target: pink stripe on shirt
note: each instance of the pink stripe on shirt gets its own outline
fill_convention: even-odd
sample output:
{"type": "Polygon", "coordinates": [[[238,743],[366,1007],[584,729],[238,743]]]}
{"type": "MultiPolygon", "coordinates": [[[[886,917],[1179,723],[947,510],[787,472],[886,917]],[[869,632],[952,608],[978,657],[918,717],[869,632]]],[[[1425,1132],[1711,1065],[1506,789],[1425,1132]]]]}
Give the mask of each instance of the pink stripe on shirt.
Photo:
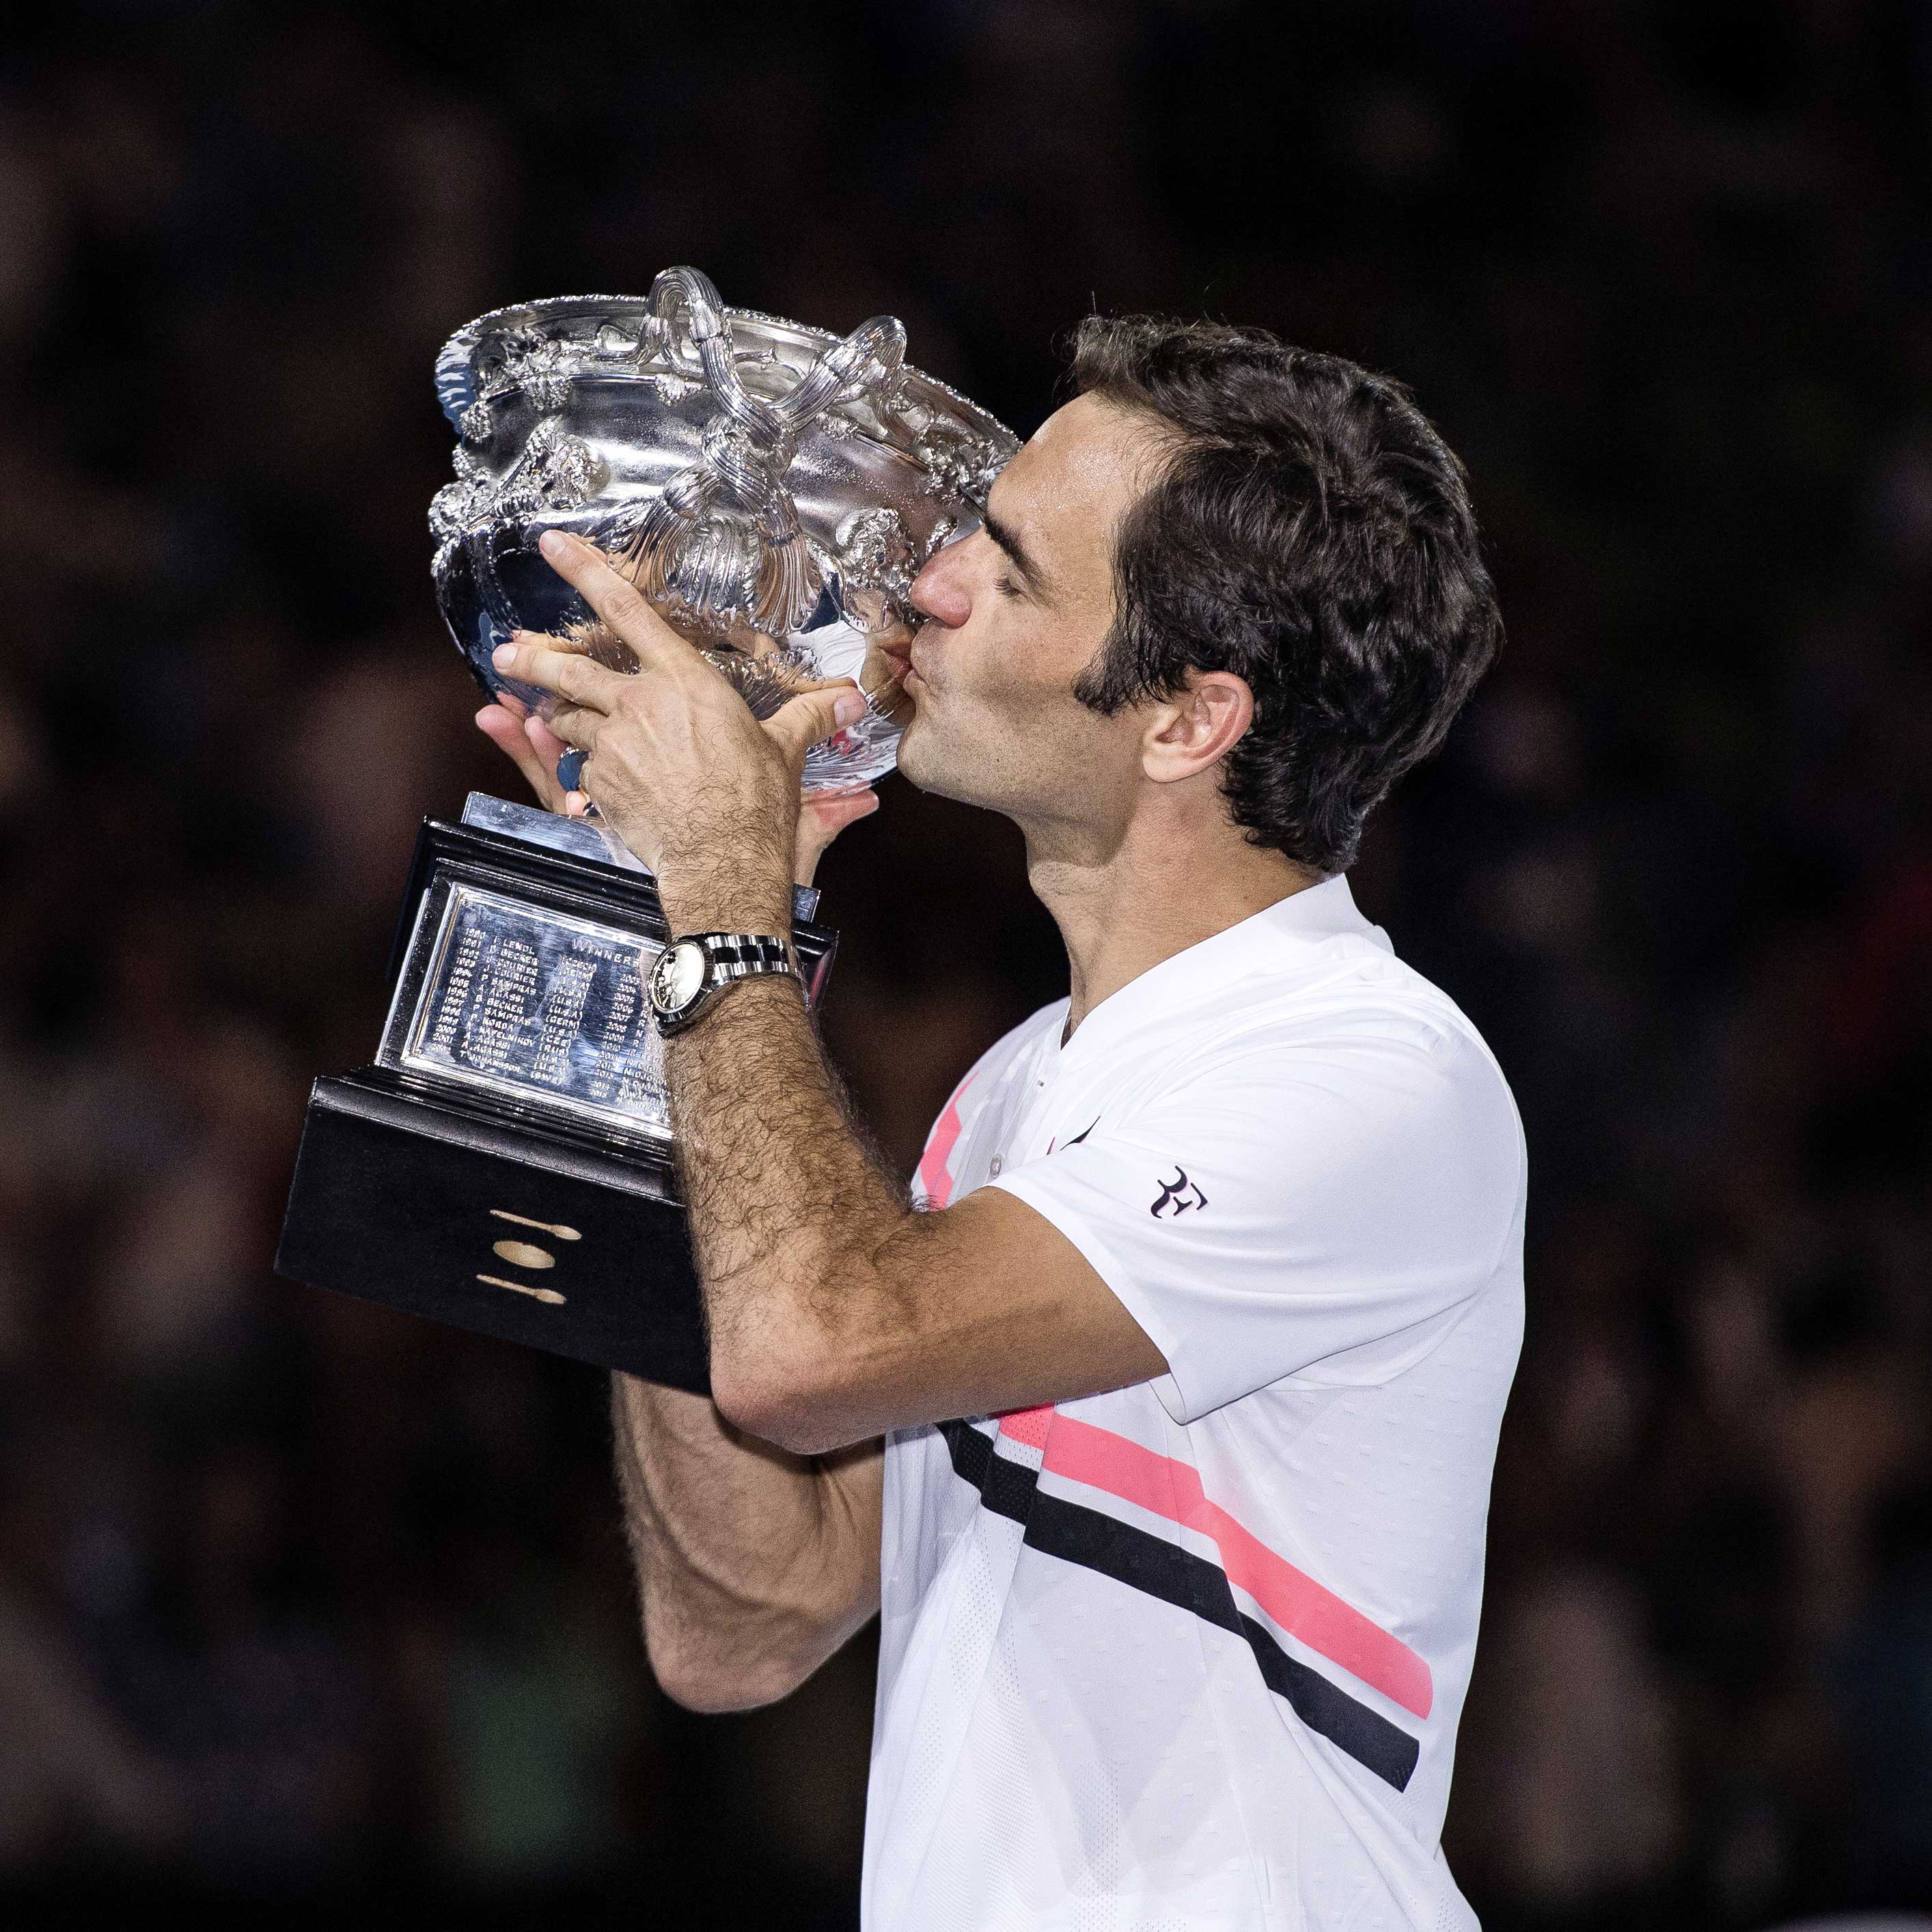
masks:
{"type": "Polygon", "coordinates": [[[948,1164],[963,1128],[958,1103],[974,1076],[970,1073],[956,1088],[934,1127],[916,1170],[916,1178],[928,1206],[942,1209],[948,1204],[955,1181],[948,1164]]]}
{"type": "Polygon", "coordinates": [[[1426,1718],[1432,1705],[1432,1676],[1424,1658],[1262,1544],[1219,1505],[1207,1500],[1197,1472],[1184,1462],[1162,1456],[1124,1437],[1046,1408],[1014,1412],[1000,1418],[1002,1433],[1044,1450],[1043,1471],[1096,1488],[1212,1539],[1230,1582],[1246,1592],[1278,1626],[1301,1642],[1420,1718],[1426,1718]]]}

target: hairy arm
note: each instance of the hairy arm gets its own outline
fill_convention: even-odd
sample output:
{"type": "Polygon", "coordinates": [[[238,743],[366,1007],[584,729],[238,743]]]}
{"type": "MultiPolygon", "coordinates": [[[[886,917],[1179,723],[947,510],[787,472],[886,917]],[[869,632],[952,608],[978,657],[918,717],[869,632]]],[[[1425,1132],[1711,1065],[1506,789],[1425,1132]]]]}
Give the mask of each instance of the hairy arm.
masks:
{"type": "MultiPolygon", "coordinates": [[[[748,1708],[784,1696],[852,1636],[878,1606],[883,1449],[878,1440],[855,1442],[834,1454],[796,1454],[741,1427],[717,1400],[715,1334],[712,1397],[697,1396],[620,1373],[613,1377],[613,1430],[620,1490],[649,1654],[661,1686],[688,1708],[710,1711],[748,1708]]],[[[821,805],[801,830],[798,876],[807,883],[819,852],[842,824],[873,808],[869,795],[821,805]]],[[[686,1190],[702,1168],[683,1161],[686,1190]]],[[[678,1132],[689,1126],[674,1099],[678,1132]]]]}
{"type": "MultiPolygon", "coordinates": [[[[862,1626],[878,1606],[883,1452],[878,1441],[858,1442],[834,1454],[796,1454],[749,1432],[728,1418],[716,1400],[618,1374],[613,1377],[613,1433],[626,1532],[638,1586],[646,1643],[655,1673],[665,1692],[692,1709],[715,1711],[754,1707],[786,1696],[862,1626]]],[[[877,807],[873,794],[815,802],[801,820],[795,852],[796,877],[808,884],[824,848],[844,826],[877,807]]]]}
{"type": "Polygon", "coordinates": [[[646,1642],[654,1671],[668,1695],[701,1711],[748,1708],[784,1696],[852,1635],[878,1608],[882,1454],[876,1442],[826,1456],[799,1456],[750,1436],[726,1420],[713,1400],[619,1374],[613,1378],[614,1437],[626,1532],[638,1582],[646,1642]]]}
{"type": "MultiPolygon", "coordinates": [[[[826,1456],[799,1456],[748,1435],[726,1420],[712,1400],[620,1374],[613,1376],[611,1420],[620,1496],[652,1669],[668,1694],[694,1709],[746,1708],[784,1696],[850,1637],[878,1606],[882,1455],[876,1442],[826,1456]]],[[[511,758],[547,808],[566,814],[582,806],[559,785],[554,773],[565,744],[539,719],[501,703],[478,712],[478,728],[511,758]]],[[[812,801],[801,818],[793,859],[799,882],[808,884],[823,850],[844,827],[876,808],[876,795],[866,792],[812,801]]]]}

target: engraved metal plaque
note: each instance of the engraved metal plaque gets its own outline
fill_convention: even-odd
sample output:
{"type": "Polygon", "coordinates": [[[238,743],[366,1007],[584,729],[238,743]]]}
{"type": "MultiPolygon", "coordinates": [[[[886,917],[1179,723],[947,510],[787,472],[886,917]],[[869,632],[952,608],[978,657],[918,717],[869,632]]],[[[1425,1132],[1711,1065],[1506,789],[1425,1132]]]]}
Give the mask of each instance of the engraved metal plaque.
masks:
{"type": "Polygon", "coordinates": [[[568,1114],[583,1123],[668,1141],[671,1131],[662,1066],[662,1042],[648,1020],[643,977],[662,948],[658,941],[617,926],[576,916],[472,885],[440,878],[424,896],[378,1055],[378,1064],[486,1090],[512,1101],[568,1114]]]}

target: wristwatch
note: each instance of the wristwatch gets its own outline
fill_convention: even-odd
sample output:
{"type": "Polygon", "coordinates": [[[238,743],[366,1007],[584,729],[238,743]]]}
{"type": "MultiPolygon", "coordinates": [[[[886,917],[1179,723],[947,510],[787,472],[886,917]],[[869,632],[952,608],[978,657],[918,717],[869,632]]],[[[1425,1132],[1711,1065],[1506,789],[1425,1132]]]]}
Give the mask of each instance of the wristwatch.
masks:
{"type": "Polygon", "coordinates": [[[651,968],[646,984],[650,1006],[660,1036],[668,1038],[692,1026],[724,990],[749,977],[776,975],[800,978],[788,941],[774,936],[708,932],[676,938],[663,950],[651,968]]]}

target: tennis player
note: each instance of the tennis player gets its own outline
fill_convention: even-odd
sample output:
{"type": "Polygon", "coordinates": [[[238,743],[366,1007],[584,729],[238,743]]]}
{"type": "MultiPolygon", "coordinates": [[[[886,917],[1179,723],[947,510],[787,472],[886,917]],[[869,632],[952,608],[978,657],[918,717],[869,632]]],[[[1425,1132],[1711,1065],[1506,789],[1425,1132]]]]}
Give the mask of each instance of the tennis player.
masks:
{"type": "MultiPolygon", "coordinates": [[[[1084,326],[1067,403],[1019,451],[992,488],[982,529],[936,553],[917,578],[901,768],[915,784],[1009,815],[1025,834],[1030,884],[1064,936],[1070,992],[995,1044],[962,1078],[932,1132],[910,1197],[851,1124],[785,956],[793,872],[870,799],[800,809],[805,750],[861,713],[849,688],[800,696],[764,726],[590,545],[552,534],[545,554],[642,661],[632,677],[529,636],[499,652],[500,668],[557,694],[555,733],[586,753],[582,790],[655,874],[684,962],[653,977],[711,1340],[712,1399],[617,1378],[616,1451],[650,1659],[666,1691],[693,1708],[727,1711],[783,1697],[877,1612],[884,1619],[863,1876],[863,1923],[874,1932],[1251,1928],[1438,1932],[1474,1924],[1438,1846],[1477,1631],[1492,1456],[1522,1333],[1525,1147],[1505,1080],[1469,1022],[1356,908],[1346,878],[1368,812],[1442,738],[1494,652],[1500,626],[1460,465],[1397,385],[1257,331],[1142,320],[1084,326]]],[[[558,741],[495,707],[479,720],[544,788],[558,741]]]]}

